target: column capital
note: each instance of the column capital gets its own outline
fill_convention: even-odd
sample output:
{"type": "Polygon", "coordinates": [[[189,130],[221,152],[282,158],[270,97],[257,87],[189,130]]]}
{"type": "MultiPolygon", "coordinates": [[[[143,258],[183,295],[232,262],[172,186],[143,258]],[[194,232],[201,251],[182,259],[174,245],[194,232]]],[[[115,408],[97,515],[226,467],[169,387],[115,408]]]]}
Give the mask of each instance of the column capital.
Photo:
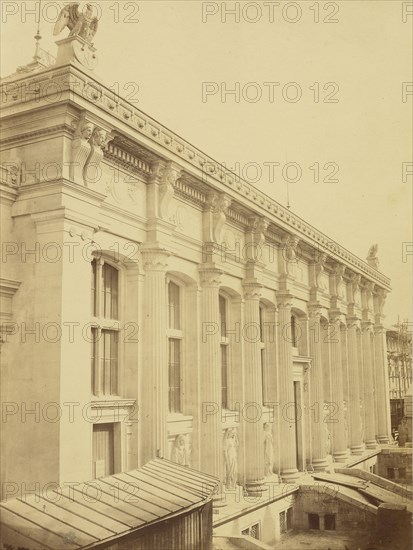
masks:
{"type": "Polygon", "coordinates": [[[373,322],[369,320],[362,320],[361,323],[361,328],[362,332],[373,332],[373,322]]]}
{"type": "Polygon", "coordinates": [[[209,265],[205,264],[199,267],[199,272],[202,286],[205,286],[218,288],[221,284],[221,278],[223,271],[219,269],[213,264],[209,265]]]}
{"type": "Polygon", "coordinates": [[[263,285],[254,278],[252,279],[243,279],[242,286],[244,290],[244,295],[245,299],[254,300],[259,300],[261,296],[261,289],[263,285]]]}
{"type": "Polygon", "coordinates": [[[348,329],[357,328],[361,329],[361,323],[360,319],[356,316],[347,316],[346,321],[347,327],[348,329]]]}
{"type": "Polygon", "coordinates": [[[314,319],[318,318],[319,321],[322,313],[323,306],[318,302],[312,302],[308,303],[308,313],[309,317],[314,319]]]}
{"type": "Polygon", "coordinates": [[[141,252],[145,271],[166,271],[167,265],[167,260],[171,253],[165,249],[159,248],[155,246],[148,246],[142,245],[141,252]]]}
{"type": "Polygon", "coordinates": [[[293,295],[289,293],[276,293],[276,301],[278,309],[281,310],[291,309],[293,300],[293,295]]]}

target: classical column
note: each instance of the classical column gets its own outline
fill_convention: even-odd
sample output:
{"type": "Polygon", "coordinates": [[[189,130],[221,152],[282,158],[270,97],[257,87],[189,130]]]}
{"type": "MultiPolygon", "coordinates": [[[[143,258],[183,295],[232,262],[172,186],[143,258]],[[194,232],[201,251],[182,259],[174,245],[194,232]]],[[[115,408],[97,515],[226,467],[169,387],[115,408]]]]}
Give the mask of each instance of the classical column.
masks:
{"type": "Polygon", "coordinates": [[[347,459],[347,441],[345,429],[343,385],[341,346],[340,315],[333,312],[330,321],[332,330],[329,335],[330,355],[330,364],[331,396],[333,407],[331,418],[332,448],[333,459],[338,462],[345,462],[347,459]]]}
{"type": "Polygon", "coordinates": [[[166,271],[169,252],[163,249],[147,246],[142,249],[142,254],[145,273],[144,290],[144,311],[143,336],[142,340],[144,348],[143,364],[141,370],[140,382],[142,390],[141,395],[140,418],[145,427],[142,431],[142,440],[144,459],[149,460],[157,456],[167,457],[167,425],[168,403],[168,371],[167,338],[166,334],[167,324],[166,313],[167,309],[166,298],[166,271]]]}
{"type": "Polygon", "coordinates": [[[201,330],[200,353],[201,360],[200,377],[201,404],[200,443],[201,454],[200,459],[200,469],[223,480],[223,441],[221,419],[221,391],[222,385],[221,376],[219,294],[221,272],[213,266],[204,266],[199,269],[202,287],[201,304],[201,330]]]}
{"type": "Polygon", "coordinates": [[[363,322],[362,331],[363,364],[364,368],[364,396],[365,418],[365,441],[367,449],[374,449],[377,445],[376,439],[375,416],[374,385],[373,365],[371,343],[371,323],[367,321],[363,322]]]}
{"type": "Polygon", "coordinates": [[[388,384],[386,344],[386,332],[382,324],[376,324],[374,327],[375,353],[376,387],[377,415],[377,434],[379,443],[384,444],[389,443],[389,435],[391,431],[391,425],[388,405],[387,401],[389,400],[388,384]]]}
{"type": "Polygon", "coordinates": [[[312,465],[315,471],[321,471],[325,470],[327,466],[326,447],[327,443],[326,438],[326,433],[323,423],[324,417],[323,413],[324,401],[323,376],[321,338],[320,313],[320,307],[316,305],[309,308],[309,327],[310,331],[309,340],[309,347],[312,360],[310,372],[311,398],[311,423],[312,445],[312,465]]]}
{"type": "Polygon", "coordinates": [[[357,455],[362,454],[363,450],[361,422],[359,379],[358,343],[357,340],[358,320],[354,318],[348,318],[348,360],[349,382],[349,397],[348,410],[350,438],[350,447],[352,454],[357,455]]]}
{"type": "Polygon", "coordinates": [[[245,474],[247,490],[250,493],[260,493],[263,489],[262,484],[264,480],[264,437],[262,417],[262,386],[260,326],[259,303],[261,286],[255,280],[247,280],[243,282],[245,304],[244,309],[244,373],[244,411],[250,407],[253,412],[250,416],[251,420],[243,414],[245,441],[245,474]]]}
{"type": "Polygon", "coordinates": [[[292,296],[289,294],[282,294],[277,296],[277,303],[279,310],[278,318],[279,322],[278,331],[279,335],[278,340],[279,344],[278,348],[279,358],[279,396],[281,416],[280,421],[280,454],[281,476],[284,482],[292,481],[298,478],[299,474],[297,468],[296,445],[296,424],[295,403],[293,379],[293,372],[292,349],[291,342],[288,337],[288,328],[291,324],[291,306],[292,296]]]}

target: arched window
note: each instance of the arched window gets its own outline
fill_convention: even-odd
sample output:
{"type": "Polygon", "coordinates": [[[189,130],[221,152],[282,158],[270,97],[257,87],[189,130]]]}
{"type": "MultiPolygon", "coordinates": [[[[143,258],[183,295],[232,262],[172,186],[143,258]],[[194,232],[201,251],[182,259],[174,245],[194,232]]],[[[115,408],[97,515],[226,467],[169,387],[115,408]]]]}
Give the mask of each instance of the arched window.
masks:
{"type": "Polygon", "coordinates": [[[113,396],[118,395],[119,375],[119,322],[119,273],[117,269],[102,259],[95,259],[92,263],[92,283],[91,287],[92,297],[91,307],[93,316],[91,362],[92,393],[96,396],[113,396]]]}

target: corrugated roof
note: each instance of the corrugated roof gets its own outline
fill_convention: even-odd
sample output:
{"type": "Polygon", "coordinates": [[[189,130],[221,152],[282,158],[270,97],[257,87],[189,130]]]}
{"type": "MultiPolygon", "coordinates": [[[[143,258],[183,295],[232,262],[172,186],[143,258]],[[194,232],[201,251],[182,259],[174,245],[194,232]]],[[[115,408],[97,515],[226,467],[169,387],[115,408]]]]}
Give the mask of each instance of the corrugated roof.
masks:
{"type": "Polygon", "coordinates": [[[218,483],[217,479],[211,476],[163,459],[154,459],[141,468],[84,483],[56,491],[48,491],[47,496],[39,494],[32,494],[0,503],[1,542],[34,549],[68,550],[84,548],[92,548],[95,544],[127,534],[195,507],[209,498],[213,493],[218,483]]]}

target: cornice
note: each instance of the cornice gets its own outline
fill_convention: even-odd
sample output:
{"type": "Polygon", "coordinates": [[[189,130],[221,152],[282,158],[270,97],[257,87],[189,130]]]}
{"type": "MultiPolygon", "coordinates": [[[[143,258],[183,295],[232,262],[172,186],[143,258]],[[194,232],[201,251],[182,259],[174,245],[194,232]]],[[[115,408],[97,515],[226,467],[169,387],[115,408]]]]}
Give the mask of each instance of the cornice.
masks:
{"type": "MultiPolygon", "coordinates": [[[[173,155],[176,161],[191,166],[197,177],[211,187],[243,202],[256,214],[264,215],[277,226],[303,241],[327,253],[332,259],[344,263],[354,270],[361,273],[389,291],[391,281],[385,276],[362,260],[271,198],[237,176],[222,165],[171,131],[124,99],[114,96],[113,91],[76,67],[69,65],[61,67],[50,68],[35,75],[26,75],[4,82],[3,87],[18,83],[22,85],[26,81],[26,88],[33,87],[36,93],[26,94],[20,91],[16,94],[6,93],[3,107],[4,117],[11,105],[11,115],[16,114],[16,106],[22,103],[39,107],[40,100],[48,98],[48,87],[51,81],[58,84],[62,92],[66,92],[71,95],[62,94],[56,102],[67,101],[69,96],[75,103],[78,98],[89,104],[93,110],[99,109],[136,132],[136,138],[144,137],[152,144],[162,148],[166,159],[173,155]]],[[[54,87],[50,94],[56,93],[54,87]]]]}

